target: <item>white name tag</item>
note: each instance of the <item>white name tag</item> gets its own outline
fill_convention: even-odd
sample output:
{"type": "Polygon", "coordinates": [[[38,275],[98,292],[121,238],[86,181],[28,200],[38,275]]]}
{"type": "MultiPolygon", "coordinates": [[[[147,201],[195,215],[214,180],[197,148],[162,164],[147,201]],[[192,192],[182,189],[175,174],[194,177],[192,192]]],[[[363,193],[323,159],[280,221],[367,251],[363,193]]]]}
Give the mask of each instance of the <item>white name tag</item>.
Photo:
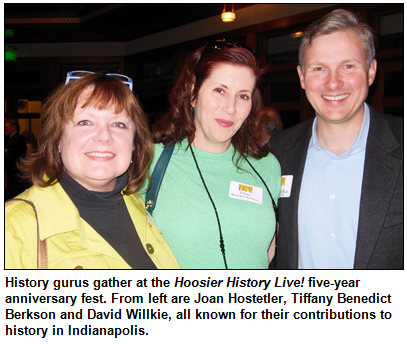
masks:
{"type": "Polygon", "coordinates": [[[261,188],[233,181],[231,181],[230,184],[229,196],[232,198],[238,199],[246,201],[253,202],[258,204],[262,204],[263,189],[261,188]]]}
{"type": "Polygon", "coordinates": [[[281,177],[281,186],[279,198],[286,198],[290,197],[291,193],[292,183],[293,179],[293,175],[286,175],[281,177]]]}

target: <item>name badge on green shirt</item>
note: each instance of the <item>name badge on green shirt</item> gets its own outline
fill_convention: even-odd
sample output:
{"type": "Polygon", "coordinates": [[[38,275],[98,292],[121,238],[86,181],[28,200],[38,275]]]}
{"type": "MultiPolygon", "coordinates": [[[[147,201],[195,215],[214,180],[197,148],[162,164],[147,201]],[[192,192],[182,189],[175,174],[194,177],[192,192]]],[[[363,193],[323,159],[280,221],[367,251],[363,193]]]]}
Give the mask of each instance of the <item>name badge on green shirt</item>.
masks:
{"type": "Polygon", "coordinates": [[[231,181],[230,183],[229,196],[232,198],[238,199],[246,201],[253,202],[258,204],[262,204],[263,189],[259,187],[252,186],[247,184],[231,181]]]}

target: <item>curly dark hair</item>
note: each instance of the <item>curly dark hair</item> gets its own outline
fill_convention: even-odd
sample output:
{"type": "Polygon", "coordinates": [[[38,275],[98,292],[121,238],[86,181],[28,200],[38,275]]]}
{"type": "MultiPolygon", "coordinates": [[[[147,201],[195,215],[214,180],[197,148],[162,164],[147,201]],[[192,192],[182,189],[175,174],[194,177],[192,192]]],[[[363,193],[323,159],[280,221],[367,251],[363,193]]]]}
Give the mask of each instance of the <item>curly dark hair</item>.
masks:
{"type": "Polygon", "coordinates": [[[268,148],[262,147],[256,135],[255,128],[259,127],[260,121],[259,113],[262,107],[262,99],[259,87],[260,78],[266,72],[267,67],[261,65],[252,52],[245,48],[239,47],[212,50],[201,47],[190,54],[186,60],[180,73],[170,93],[169,98],[171,107],[170,111],[153,126],[153,135],[156,142],[161,142],[167,145],[182,141],[183,139],[188,138],[189,144],[193,143],[196,128],[194,123],[195,117],[194,113],[191,109],[191,103],[197,100],[199,91],[203,83],[210,75],[216,66],[222,64],[226,64],[245,67],[250,69],[255,77],[256,82],[252,97],[252,107],[249,115],[240,128],[231,139],[232,144],[239,153],[238,162],[244,154],[244,156],[249,155],[258,159],[268,155],[268,148]]]}

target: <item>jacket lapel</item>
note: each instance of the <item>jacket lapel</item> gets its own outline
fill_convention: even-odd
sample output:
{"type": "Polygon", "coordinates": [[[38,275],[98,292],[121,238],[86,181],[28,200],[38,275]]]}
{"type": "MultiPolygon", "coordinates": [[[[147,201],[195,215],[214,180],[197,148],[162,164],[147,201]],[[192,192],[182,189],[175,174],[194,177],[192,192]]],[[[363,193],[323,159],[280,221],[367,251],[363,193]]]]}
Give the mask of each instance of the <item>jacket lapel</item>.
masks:
{"type": "Polygon", "coordinates": [[[358,231],[354,267],[356,269],[364,269],[368,268],[369,262],[376,246],[387,214],[387,207],[391,202],[392,196],[397,183],[397,179],[402,165],[402,160],[390,153],[400,146],[392,133],[386,118],[381,115],[370,107],[370,125],[367,143],[361,196],[360,207],[358,231]]]}
{"type": "MultiPolygon", "coordinates": [[[[312,131],[313,120],[310,120],[299,130],[292,134],[292,140],[283,151],[280,161],[283,175],[292,175],[293,178],[290,197],[284,198],[279,198],[279,207],[281,210],[280,220],[285,233],[280,233],[280,239],[276,250],[280,249],[281,254],[277,257],[288,262],[283,264],[292,269],[298,269],[298,212],[299,198],[303,173],[312,131]]],[[[277,158],[281,155],[280,153],[277,158]]]]}

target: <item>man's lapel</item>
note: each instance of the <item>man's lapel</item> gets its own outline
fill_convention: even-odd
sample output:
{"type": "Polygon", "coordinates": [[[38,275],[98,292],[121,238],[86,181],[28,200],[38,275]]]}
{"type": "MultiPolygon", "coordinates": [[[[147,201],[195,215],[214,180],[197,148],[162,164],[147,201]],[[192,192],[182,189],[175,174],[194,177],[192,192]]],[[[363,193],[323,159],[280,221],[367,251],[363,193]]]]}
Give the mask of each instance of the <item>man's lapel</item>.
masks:
{"type": "Polygon", "coordinates": [[[282,229],[286,231],[281,237],[281,241],[278,245],[277,249],[286,250],[290,250],[290,252],[286,252],[281,255],[290,262],[287,265],[294,269],[298,269],[298,209],[300,192],[303,173],[310,140],[312,131],[312,125],[313,121],[309,121],[307,125],[293,134],[291,142],[287,146],[283,153],[285,158],[281,159],[282,165],[282,175],[293,175],[293,178],[290,197],[284,198],[279,198],[279,207],[282,211],[281,218],[283,226],[282,229]]]}

